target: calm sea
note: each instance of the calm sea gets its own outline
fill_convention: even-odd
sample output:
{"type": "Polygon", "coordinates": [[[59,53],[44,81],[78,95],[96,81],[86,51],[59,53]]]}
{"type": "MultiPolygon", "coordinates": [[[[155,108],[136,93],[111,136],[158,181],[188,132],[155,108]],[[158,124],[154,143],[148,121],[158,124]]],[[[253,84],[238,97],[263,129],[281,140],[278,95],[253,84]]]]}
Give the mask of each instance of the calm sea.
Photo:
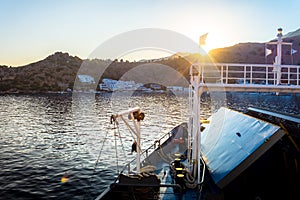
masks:
{"type": "MultiPolygon", "coordinates": [[[[145,116],[142,126],[142,148],[146,148],[175,126],[183,122],[187,122],[188,110],[188,95],[173,95],[161,93],[137,94],[129,95],[125,93],[114,95],[107,93],[101,94],[83,94],[79,95],[63,94],[31,95],[0,95],[0,186],[0,199],[93,199],[102,192],[115,177],[126,161],[132,160],[134,155],[130,155],[131,145],[133,141],[131,133],[120,122],[120,129],[114,129],[110,122],[110,114],[138,106],[143,109],[145,116]]],[[[224,97],[209,95],[203,96],[202,103],[202,117],[207,118],[221,106],[227,106],[244,112],[248,106],[258,106],[278,110],[299,116],[300,110],[299,96],[281,96],[262,94],[245,94],[241,93],[224,97]]]]}

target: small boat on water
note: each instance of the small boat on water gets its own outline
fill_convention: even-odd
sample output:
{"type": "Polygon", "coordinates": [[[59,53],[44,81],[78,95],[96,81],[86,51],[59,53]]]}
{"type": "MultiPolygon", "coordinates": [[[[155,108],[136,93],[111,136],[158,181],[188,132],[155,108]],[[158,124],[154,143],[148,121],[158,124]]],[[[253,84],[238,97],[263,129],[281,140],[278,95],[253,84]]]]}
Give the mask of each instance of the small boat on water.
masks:
{"type": "Polygon", "coordinates": [[[141,123],[146,120],[143,110],[137,107],[120,112],[112,115],[110,122],[117,125],[122,121],[134,135],[136,143],[132,149],[137,155],[136,159],[126,164],[114,182],[110,184],[108,188],[95,199],[97,200],[120,199],[201,199],[205,200],[216,199],[251,199],[255,200],[272,199],[300,199],[300,193],[299,189],[300,183],[300,121],[299,117],[260,108],[249,107],[245,113],[222,107],[207,119],[200,119],[200,99],[202,92],[200,72],[191,65],[190,74],[190,117],[188,122],[177,126],[160,139],[153,142],[151,146],[142,152],[141,145],[141,123]]]}

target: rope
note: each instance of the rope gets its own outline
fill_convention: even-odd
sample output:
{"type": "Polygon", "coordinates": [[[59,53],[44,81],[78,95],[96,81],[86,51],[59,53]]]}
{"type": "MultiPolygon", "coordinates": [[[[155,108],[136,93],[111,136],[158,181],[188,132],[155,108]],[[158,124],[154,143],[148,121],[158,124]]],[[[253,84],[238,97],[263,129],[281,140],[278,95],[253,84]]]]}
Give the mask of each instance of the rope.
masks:
{"type": "Polygon", "coordinates": [[[172,156],[166,154],[163,150],[162,147],[162,146],[159,142],[160,151],[165,158],[164,158],[166,162],[170,162],[170,161],[174,159],[170,157],[172,156]]]}
{"type": "Polygon", "coordinates": [[[88,200],[90,197],[90,193],[92,189],[92,183],[95,176],[96,169],[98,165],[102,152],[105,142],[107,138],[108,131],[106,129],[106,133],[104,139],[102,143],[102,145],[99,152],[98,157],[96,161],[95,165],[93,169],[93,173],[91,174],[89,179],[93,180],[91,182],[90,180],[90,185],[89,190],[86,191],[86,194],[84,198],[85,200],[87,195],[88,200]]]}
{"type": "Polygon", "coordinates": [[[104,145],[107,138],[108,131],[106,129],[106,133],[101,147],[100,151],[98,155],[97,161],[96,161],[94,169],[93,168],[93,173],[94,173],[97,166],[99,162],[100,156],[101,156],[104,145]]]}
{"type": "Polygon", "coordinates": [[[116,134],[117,136],[116,130],[116,128],[114,132],[115,146],[116,157],[117,169],[118,174],[119,173],[119,169],[118,160],[118,156],[117,145],[116,134]]]}
{"type": "MultiPolygon", "coordinates": [[[[115,130],[119,130],[119,124],[117,120],[115,115],[111,115],[110,122],[110,124],[113,124],[114,128],[113,126],[114,132],[115,148],[116,163],[117,165],[117,171],[119,174],[119,170],[118,157],[117,142],[116,136],[117,138],[117,131],[115,130]]],[[[119,131],[118,132],[119,134],[119,131]]]]}
{"type": "Polygon", "coordinates": [[[168,163],[173,159],[169,159],[171,158],[167,156],[164,152],[161,145],[159,143],[160,152],[159,150],[158,154],[162,160],[163,160],[168,163]]]}

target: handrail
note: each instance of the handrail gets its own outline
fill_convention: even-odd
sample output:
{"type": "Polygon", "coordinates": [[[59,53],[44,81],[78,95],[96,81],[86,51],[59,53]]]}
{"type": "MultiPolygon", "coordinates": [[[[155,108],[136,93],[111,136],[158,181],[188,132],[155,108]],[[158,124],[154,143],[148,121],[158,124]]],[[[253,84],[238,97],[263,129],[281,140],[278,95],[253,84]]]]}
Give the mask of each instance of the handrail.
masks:
{"type": "Polygon", "coordinates": [[[195,63],[193,70],[198,66],[198,73],[200,73],[201,78],[204,82],[209,83],[234,84],[249,84],[272,85],[276,85],[277,76],[279,76],[276,70],[280,70],[280,76],[281,84],[289,85],[293,85],[300,86],[300,65],[282,65],[260,64],[247,64],[225,63],[195,63]]]}

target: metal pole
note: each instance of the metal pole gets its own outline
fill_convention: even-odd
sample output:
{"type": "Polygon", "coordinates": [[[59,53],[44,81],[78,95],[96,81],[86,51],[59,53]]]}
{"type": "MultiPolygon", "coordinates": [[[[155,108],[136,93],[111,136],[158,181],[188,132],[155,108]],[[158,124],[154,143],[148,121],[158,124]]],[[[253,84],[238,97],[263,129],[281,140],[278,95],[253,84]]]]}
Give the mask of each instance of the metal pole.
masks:
{"type": "Polygon", "coordinates": [[[198,93],[198,101],[199,99],[198,106],[198,113],[199,111],[198,116],[199,116],[198,123],[197,136],[198,134],[197,141],[197,149],[198,147],[197,152],[197,183],[200,184],[200,168],[201,164],[200,162],[201,152],[200,154],[201,150],[201,125],[200,121],[201,115],[200,117],[201,109],[201,96],[203,91],[203,87],[202,86],[198,86],[200,87],[198,93]]]}
{"type": "MultiPolygon", "coordinates": [[[[193,176],[196,177],[196,164],[198,152],[198,124],[200,123],[199,114],[199,109],[200,109],[198,105],[199,105],[198,98],[199,100],[199,84],[198,86],[200,76],[194,76],[193,87],[194,85],[194,90],[193,107],[193,135],[192,152],[193,170],[193,176]]],[[[200,72],[199,73],[200,75],[200,72]]]]}
{"type": "Polygon", "coordinates": [[[298,87],[299,83],[299,66],[297,66],[297,84],[296,84],[298,87]]]}
{"type": "Polygon", "coordinates": [[[290,67],[288,67],[288,84],[290,84],[290,67]]]}
{"type": "Polygon", "coordinates": [[[140,123],[140,121],[136,122],[138,123],[137,130],[137,161],[136,166],[137,164],[136,168],[137,166],[137,172],[140,173],[140,160],[141,154],[140,156],[141,152],[140,138],[141,140],[140,135],[141,135],[140,132],[140,126],[141,128],[140,123]]]}
{"type": "Polygon", "coordinates": [[[293,51],[292,53],[293,49],[291,44],[291,51],[290,49],[291,57],[291,63],[293,66],[293,51]]]}
{"type": "Polygon", "coordinates": [[[267,44],[265,44],[265,50],[264,48],[265,52],[265,64],[267,64],[267,51],[266,53],[267,49],[267,44]]]}
{"type": "Polygon", "coordinates": [[[136,163],[137,173],[140,173],[140,152],[141,154],[140,147],[141,149],[140,142],[140,134],[141,136],[140,129],[140,121],[138,121],[135,119],[134,118],[133,113],[130,113],[133,120],[133,123],[136,131],[137,141],[137,159],[136,163]]]}
{"type": "Polygon", "coordinates": [[[200,149],[201,141],[201,132],[200,119],[200,115],[201,95],[203,90],[203,86],[202,85],[204,80],[203,77],[203,70],[200,65],[199,67],[198,65],[198,71],[197,73],[193,73],[193,66],[191,66],[190,74],[191,76],[191,84],[194,91],[193,100],[192,105],[193,103],[192,120],[192,138],[193,136],[192,145],[192,162],[193,160],[192,169],[193,177],[194,177],[196,181],[196,175],[197,177],[197,182],[200,183],[200,159],[201,153],[200,154],[201,147],[200,149]]]}
{"type": "Polygon", "coordinates": [[[276,62],[277,74],[277,80],[276,84],[279,85],[281,81],[281,65],[282,49],[282,28],[278,28],[278,32],[277,37],[278,37],[277,44],[277,58],[276,62]]]}
{"type": "Polygon", "coordinates": [[[226,66],[226,84],[228,84],[228,63],[226,66]]]}
{"type": "Polygon", "coordinates": [[[224,84],[223,79],[224,79],[223,75],[224,77],[223,72],[224,68],[223,70],[223,63],[221,66],[221,83],[224,84]]]}
{"type": "Polygon", "coordinates": [[[266,66],[266,85],[268,85],[268,66],[266,66]]]}
{"type": "Polygon", "coordinates": [[[246,84],[246,80],[247,72],[247,67],[248,66],[244,65],[244,84],[246,84]]]}
{"type": "Polygon", "coordinates": [[[253,66],[251,64],[250,69],[250,84],[252,84],[253,72],[253,66]]]}

